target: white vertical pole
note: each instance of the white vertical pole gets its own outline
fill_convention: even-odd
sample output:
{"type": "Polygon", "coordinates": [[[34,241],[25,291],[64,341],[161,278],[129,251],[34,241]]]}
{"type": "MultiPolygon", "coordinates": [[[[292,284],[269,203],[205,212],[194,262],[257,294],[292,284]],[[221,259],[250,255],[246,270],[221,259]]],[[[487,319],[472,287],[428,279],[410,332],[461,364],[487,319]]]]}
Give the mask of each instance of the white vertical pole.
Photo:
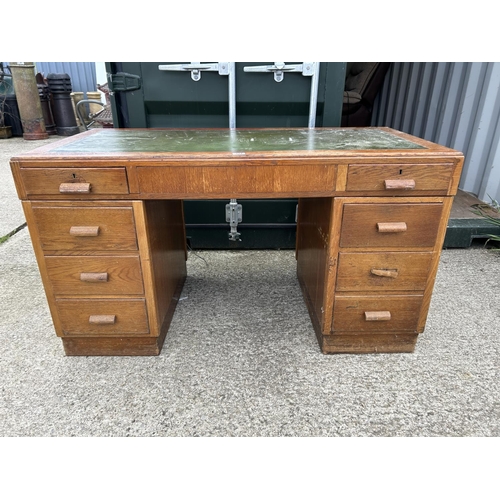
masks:
{"type": "Polygon", "coordinates": [[[229,129],[236,129],[236,86],[235,79],[236,81],[235,68],[235,62],[229,62],[228,86],[229,96],[229,129]]]}
{"type": "Polygon", "coordinates": [[[309,118],[308,125],[309,128],[314,128],[315,126],[316,115],[317,103],[317,98],[319,82],[319,75],[320,63],[318,62],[313,63],[314,66],[311,83],[310,100],[309,118]]]}

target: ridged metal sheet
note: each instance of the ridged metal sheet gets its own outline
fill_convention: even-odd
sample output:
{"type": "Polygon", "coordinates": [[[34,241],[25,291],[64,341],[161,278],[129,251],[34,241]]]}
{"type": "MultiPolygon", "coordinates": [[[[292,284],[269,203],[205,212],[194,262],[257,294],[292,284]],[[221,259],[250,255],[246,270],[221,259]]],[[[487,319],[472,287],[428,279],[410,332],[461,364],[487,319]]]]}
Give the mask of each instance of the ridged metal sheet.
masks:
{"type": "Polygon", "coordinates": [[[72,88],[74,92],[91,92],[97,90],[96,73],[96,69],[95,62],[35,62],[36,72],[39,72],[46,76],[50,73],[65,73],[69,75],[71,79],[72,88]]]}
{"type": "Polygon", "coordinates": [[[488,202],[491,198],[500,200],[500,125],[500,62],[446,62],[432,63],[426,62],[408,63],[393,63],[388,72],[382,89],[376,101],[372,118],[372,126],[388,126],[437,143],[462,151],[465,156],[464,168],[460,183],[460,189],[473,193],[480,199],[488,202]]]}

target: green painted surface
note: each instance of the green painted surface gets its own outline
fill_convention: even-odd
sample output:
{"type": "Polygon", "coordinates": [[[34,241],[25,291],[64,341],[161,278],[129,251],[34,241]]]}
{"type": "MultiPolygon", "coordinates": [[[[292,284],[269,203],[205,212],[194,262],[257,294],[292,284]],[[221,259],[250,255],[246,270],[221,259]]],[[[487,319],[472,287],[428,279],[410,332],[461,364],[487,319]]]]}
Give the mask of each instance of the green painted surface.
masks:
{"type": "Polygon", "coordinates": [[[382,130],[376,129],[296,129],[214,130],[204,129],[194,130],[190,129],[182,130],[125,130],[105,129],[95,134],[65,145],[54,148],[54,152],[94,153],[169,152],[177,153],[184,152],[229,152],[288,151],[349,150],[410,149],[426,149],[419,145],[382,130]]]}
{"type": "MultiPolygon", "coordinates": [[[[118,62],[106,63],[107,73],[126,72],[140,76],[142,83],[141,89],[129,92],[116,92],[112,97],[113,107],[117,119],[114,123],[116,128],[220,128],[228,126],[228,77],[212,72],[203,71],[200,81],[193,81],[189,71],[159,71],[159,64],[179,64],[180,62],[159,61],[155,62],[118,62]]],[[[246,66],[269,65],[273,62],[235,62],[236,97],[236,128],[305,127],[308,123],[311,78],[298,73],[287,73],[281,83],[275,82],[272,73],[250,73],[243,71],[246,66]]],[[[321,62],[320,67],[316,116],[316,127],[340,126],[346,66],[346,62],[321,62]]]]}
{"type": "Polygon", "coordinates": [[[445,248],[465,248],[471,245],[473,239],[480,239],[487,240],[490,235],[500,235],[500,227],[491,223],[486,220],[475,218],[469,219],[449,219],[447,230],[443,246],[445,248]]]}

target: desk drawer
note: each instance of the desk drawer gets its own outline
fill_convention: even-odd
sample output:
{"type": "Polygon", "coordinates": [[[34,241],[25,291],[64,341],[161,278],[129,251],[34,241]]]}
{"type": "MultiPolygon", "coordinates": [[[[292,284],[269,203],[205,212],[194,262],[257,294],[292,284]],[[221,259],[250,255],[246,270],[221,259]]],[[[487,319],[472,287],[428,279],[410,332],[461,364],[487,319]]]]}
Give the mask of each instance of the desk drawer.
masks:
{"type": "Polygon", "coordinates": [[[109,194],[128,194],[129,190],[127,180],[126,170],[122,167],[112,168],[21,168],[20,172],[27,196],[46,195],[69,195],[77,197],[82,196],[109,194]]]}
{"type": "Polygon", "coordinates": [[[347,184],[346,191],[379,191],[391,195],[407,195],[413,191],[431,191],[446,194],[449,188],[452,178],[454,166],[451,162],[440,164],[364,164],[350,165],[348,169],[347,184]]]}
{"type": "Polygon", "coordinates": [[[346,203],[344,207],[340,243],[340,247],[383,247],[392,248],[415,247],[434,247],[443,210],[443,203],[368,203],[352,204],[346,203]]]}
{"type": "Polygon", "coordinates": [[[381,332],[409,331],[416,332],[423,299],[423,295],[371,296],[354,295],[350,296],[336,296],[333,315],[333,329],[336,333],[347,332],[381,332]]]}
{"type": "Polygon", "coordinates": [[[32,204],[34,217],[39,231],[42,248],[44,252],[57,251],[98,251],[121,250],[138,250],[134,219],[133,208],[124,206],[118,207],[107,206],[89,207],[65,206],[55,204],[51,202],[35,202],[32,204]]]}
{"type": "Polygon", "coordinates": [[[63,334],[76,336],[81,335],[144,335],[149,333],[145,299],[123,299],[119,300],[107,299],[87,299],[83,300],[59,299],[56,303],[63,334]]]}
{"type": "Polygon", "coordinates": [[[138,256],[119,256],[107,257],[71,256],[53,257],[49,256],[45,258],[48,276],[52,285],[55,295],[115,295],[119,294],[134,295],[142,295],[144,291],[140,261],[138,256]]]}
{"type": "Polygon", "coordinates": [[[411,291],[424,290],[428,279],[433,253],[429,252],[372,252],[344,253],[340,252],[336,287],[336,291],[411,291]]]}

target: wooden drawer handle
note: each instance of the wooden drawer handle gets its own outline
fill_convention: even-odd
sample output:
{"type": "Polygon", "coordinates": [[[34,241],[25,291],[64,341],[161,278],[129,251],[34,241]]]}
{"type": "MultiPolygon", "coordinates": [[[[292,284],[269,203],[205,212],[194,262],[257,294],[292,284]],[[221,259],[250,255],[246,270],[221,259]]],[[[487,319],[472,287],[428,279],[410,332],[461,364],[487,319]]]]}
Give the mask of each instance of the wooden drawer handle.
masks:
{"type": "Polygon", "coordinates": [[[81,273],[80,276],[80,280],[86,282],[93,282],[91,283],[100,282],[107,282],[108,280],[108,273],[104,272],[105,273],[81,273]]]}
{"type": "Polygon", "coordinates": [[[406,223],[402,222],[394,222],[392,223],[377,223],[377,228],[378,232],[385,233],[395,233],[404,232],[408,229],[406,223]]]}
{"type": "Polygon", "coordinates": [[[78,237],[93,237],[98,236],[99,232],[99,226],[72,226],[70,229],[70,235],[78,237]]]}
{"type": "Polygon", "coordinates": [[[374,275],[376,276],[393,278],[397,278],[398,276],[398,269],[380,269],[372,268],[370,272],[374,275]]]}
{"type": "Polygon", "coordinates": [[[59,192],[62,193],[86,193],[86,194],[90,193],[91,189],[91,184],[89,183],[61,183],[59,188],[59,192]]]}
{"type": "Polygon", "coordinates": [[[89,318],[89,323],[91,324],[104,325],[111,324],[115,324],[116,320],[116,315],[91,315],[89,318]]]}
{"type": "Polygon", "coordinates": [[[365,320],[368,321],[388,321],[391,319],[391,315],[390,311],[365,311],[365,320]]]}
{"type": "Polygon", "coordinates": [[[393,179],[389,180],[384,180],[385,185],[385,189],[390,190],[411,190],[415,189],[415,181],[412,179],[398,179],[394,180],[393,179]]]}

